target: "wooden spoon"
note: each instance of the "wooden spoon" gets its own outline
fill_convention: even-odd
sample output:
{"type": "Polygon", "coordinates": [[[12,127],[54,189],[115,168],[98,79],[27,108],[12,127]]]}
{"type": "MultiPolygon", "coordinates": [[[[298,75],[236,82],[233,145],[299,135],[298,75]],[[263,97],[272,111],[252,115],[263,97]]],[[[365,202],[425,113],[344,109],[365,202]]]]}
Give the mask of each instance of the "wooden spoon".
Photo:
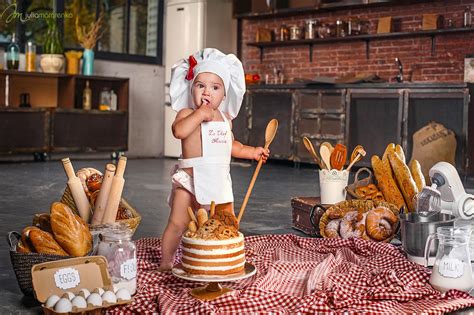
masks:
{"type": "Polygon", "coordinates": [[[349,172],[353,165],[357,162],[361,160],[366,154],[366,152],[362,146],[358,146],[353,150],[357,152],[356,153],[354,159],[351,158],[351,162],[347,168],[346,170],[349,172]]]}
{"type": "Polygon", "coordinates": [[[309,138],[305,137],[303,137],[303,141],[306,148],[312,156],[321,169],[325,168],[325,166],[323,164],[323,163],[317,154],[312,143],[309,138]]]}
{"type": "MultiPolygon", "coordinates": [[[[238,215],[237,222],[238,220],[239,224],[245,210],[247,204],[257,177],[263,162],[262,156],[261,157],[254,172],[253,176],[250,183],[245,197],[238,215]]],[[[274,138],[276,134],[278,127],[278,122],[276,119],[272,119],[267,125],[265,133],[265,144],[263,148],[268,149],[274,138]]]]}
{"type": "Polygon", "coordinates": [[[355,159],[361,157],[358,155],[358,151],[361,149],[364,150],[363,146],[361,145],[357,145],[353,150],[351,154],[350,161],[351,162],[355,159]]]}
{"type": "Polygon", "coordinates": [[[322,160],[326,166],[326,167],[329,171],[331,169],[331,165],[330,160],[331,152],[329,148],[327,146],[321,145],[320,148],[320,155],[322,160]]]}
{"type": "Polygon", "coordinates": [[[320,145],[322,146],[326,146],[329,150],[330,153],[332,153],[334,149],[335,148],[331,145],[332,144],[328,142],[324,142],[320,145]]]}

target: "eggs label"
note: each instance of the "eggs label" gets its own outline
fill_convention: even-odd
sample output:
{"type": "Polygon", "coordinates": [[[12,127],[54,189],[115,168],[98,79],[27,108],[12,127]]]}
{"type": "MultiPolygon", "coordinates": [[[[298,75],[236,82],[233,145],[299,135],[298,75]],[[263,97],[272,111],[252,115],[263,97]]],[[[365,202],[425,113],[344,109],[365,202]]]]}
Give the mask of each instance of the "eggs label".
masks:
{"type": "Polygon", "coordinates": [[[120,273],[121,277],[126,279],[129,280],[130,280],[136,277],[137,269],[136,259],[129,259],[120,265],[120,273]]]}
{"type": "Polygon", "coordinates": [[[63,268],[56,271],[54,275],[54,278],[56,286],[61,289],[68,289],[73,288],[78,286],[80,282],[80,276],[78,270],[68,267],[70,268],[63,268]]]}

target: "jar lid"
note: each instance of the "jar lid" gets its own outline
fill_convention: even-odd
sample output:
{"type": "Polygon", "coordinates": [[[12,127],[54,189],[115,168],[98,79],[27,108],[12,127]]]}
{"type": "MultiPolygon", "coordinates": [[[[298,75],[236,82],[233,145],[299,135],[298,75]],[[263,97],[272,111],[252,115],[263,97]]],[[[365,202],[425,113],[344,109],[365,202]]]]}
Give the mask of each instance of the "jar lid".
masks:
{"type": "Polygon", "coordinates": [[[95,231],[96,233],[101,235],[104,238],[108,240],[130,240],[133,235],[133,231],[129,228],[127,224],[122,222],[116,222],[114,223],[101,225],[101,226],[96,228],[95,231]]]}

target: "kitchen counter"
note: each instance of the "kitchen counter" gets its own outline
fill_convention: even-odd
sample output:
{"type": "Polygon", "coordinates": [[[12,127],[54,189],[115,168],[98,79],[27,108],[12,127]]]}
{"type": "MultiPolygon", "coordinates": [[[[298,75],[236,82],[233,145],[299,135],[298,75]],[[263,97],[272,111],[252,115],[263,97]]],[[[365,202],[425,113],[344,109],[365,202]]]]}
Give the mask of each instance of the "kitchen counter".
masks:
{"type": "Polygon", "coordinates": [[[432,89],[441,88],[445,89],[450,88],[463,88],[467,87],[467,84],[463,82],[455,83],[431,82],[414,82],[394,83],[390,83],[362,83],[340,84],[309,83],[274,84],[257,84],[247,85],[247,89],[252,90],[260,90],[283,89],[322,89],[320,88],[328,89],[344,89],[348,88],[353,89],[377,89],[381,88],[386,89],[408,89],[412,88],[423,89],[432,89]]]}

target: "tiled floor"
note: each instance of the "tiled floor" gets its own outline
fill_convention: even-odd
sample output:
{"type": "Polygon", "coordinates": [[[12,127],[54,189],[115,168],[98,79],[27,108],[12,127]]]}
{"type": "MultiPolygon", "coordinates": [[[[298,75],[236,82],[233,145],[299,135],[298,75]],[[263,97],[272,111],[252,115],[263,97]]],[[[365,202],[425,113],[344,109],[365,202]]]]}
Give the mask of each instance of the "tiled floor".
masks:
{"type": "MultiPolygon", "coordinates": [[[[47,212],[51,203],[60,199],[66,184],[66,178],[60,160],[40,163],[0,163],[0,233],[5,236],[8,231],[21,231],[23,227],[31,224],[32,217],[36,213],[47,212]]],[[[244,234],[292,233],[303,234],[291,228],[291,197],[316,195],[319,191],[315,168],[295,168],[289,165],[269,164],[262,168],[242,221],[241,229],[244,234]]],[[[134,238],[149,236],[159,237],[166,226],[169,209],[166,202],[170,187],[170,179],[169,172],[176,161],[169,159],[153,159],[141,160],[128,160],[125,176],[126,180],[123,196],[142,214],[142,222],[137,231],[134,238]]],[[[19,289],[11,265],[6,241],[0,250],[0,314],[19,313],[39,313],[40,309],[34,299],[23,297],[19,289]]],[[[255,166],[250,164],[234,163],[232,167],[232,174],[236,208],[240,207],[255,166]]],[[[74,168],[93,167],[103,170],[107,160],[73,161],[74,168]]]]}

